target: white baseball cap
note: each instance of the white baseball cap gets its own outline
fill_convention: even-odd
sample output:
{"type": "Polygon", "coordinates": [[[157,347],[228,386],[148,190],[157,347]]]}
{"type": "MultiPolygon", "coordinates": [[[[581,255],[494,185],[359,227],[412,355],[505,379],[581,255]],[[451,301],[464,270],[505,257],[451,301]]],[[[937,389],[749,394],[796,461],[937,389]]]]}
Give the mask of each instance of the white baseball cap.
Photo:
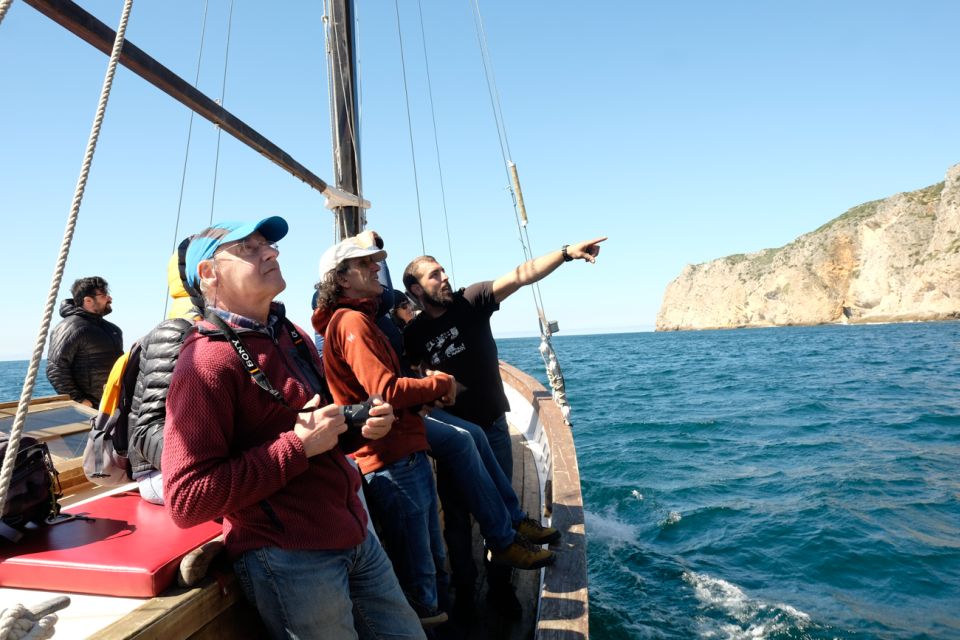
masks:
{"type": "Polygon", "coordinates": [[[335,269],[345,260],[370,256],[377,262],[383,261],[387,256],[387,252],[375,246],[369,247],[362,247],[357,242],[356,237],[351,237],[343,240],[324,251],[320,259],[319,268],[320,278],[324,277],[330,271],[335,269]]]}

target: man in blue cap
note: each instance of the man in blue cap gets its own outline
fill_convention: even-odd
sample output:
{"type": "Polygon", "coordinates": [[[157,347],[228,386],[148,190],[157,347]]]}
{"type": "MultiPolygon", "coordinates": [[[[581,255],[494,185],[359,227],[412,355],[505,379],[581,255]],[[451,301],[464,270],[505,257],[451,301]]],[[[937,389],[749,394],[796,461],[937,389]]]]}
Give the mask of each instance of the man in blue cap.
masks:
{"type": "MultiPolygon", "coordinates": [[[[418,618],[408,605],[379,542],[367,532],[367,515],[357,495],[361,477],[346,459],[338,437],[347,430],[341,407],[329,403],[318,354],[304,332],[285,319],[283,306],[273,300],[285,287],[275,243],[286,235],[289,225],[279,216],[253,223],[224,222],[196,234],[185,255],[185,282],[201,292],[207,312],[185,341],[170,384],[162,464],[166,507],[174,522],[185,528],[223,516],[225,544],[247,596],[257,607],[271,636],[276,637],[375,638],[424,638],[418,618]]],[[[380,439],[390,431],[394,418],[391,406],[376,399],[360,432],[368,440],[380,439]]]]}

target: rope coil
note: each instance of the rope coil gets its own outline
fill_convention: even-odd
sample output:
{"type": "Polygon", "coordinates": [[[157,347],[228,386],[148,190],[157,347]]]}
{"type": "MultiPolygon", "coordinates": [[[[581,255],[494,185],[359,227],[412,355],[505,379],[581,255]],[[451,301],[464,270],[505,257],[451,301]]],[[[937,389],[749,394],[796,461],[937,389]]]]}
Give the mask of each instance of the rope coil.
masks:
{"type": "Polygon", "coordinates": [[[55,625],[59,618],[54,613],[70,605],[70,599],[65,596],[58,596],[30,608],[18,604],[0,611],[0,640],[41,640],[52,637],[55,632],[55,625]]]}

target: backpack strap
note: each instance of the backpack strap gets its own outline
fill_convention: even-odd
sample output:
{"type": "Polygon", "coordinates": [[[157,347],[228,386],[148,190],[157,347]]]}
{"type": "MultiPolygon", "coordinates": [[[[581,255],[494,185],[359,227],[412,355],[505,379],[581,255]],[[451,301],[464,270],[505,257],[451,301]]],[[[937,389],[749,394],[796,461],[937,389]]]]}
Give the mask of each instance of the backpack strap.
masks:
{"type": "Polygon", "coordinates": [[[196,236],[191,235],[180,242],[177,249],[179,277],[184,288],[188,294],[192,302],[197,309],[203,310],[205,305],[202,294],[196,289],[188,283],[186,271],[186,254],[190,243],[196,236]]]}

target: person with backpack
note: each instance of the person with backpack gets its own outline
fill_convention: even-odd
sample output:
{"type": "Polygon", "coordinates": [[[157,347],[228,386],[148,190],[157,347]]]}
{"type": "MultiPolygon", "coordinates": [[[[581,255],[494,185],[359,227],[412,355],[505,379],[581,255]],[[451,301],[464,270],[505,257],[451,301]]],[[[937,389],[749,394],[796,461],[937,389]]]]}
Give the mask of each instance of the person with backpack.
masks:
{"type": "Polygon", "coordinates": [[[189,243],[189,237],[181,246],[181,250],[171,256],[168,265],[168,284],[173,303],[168,318],[156,326],[140,340],[139,371],[132,397],[128,433],[128,457],[132,478],[138,482],[141,497],[151,503],[163,505],[163,498],[161,468],[163,445],[163,434],[166,418],[166,402],[171,378],[185,337],[203,314],[196,304],[201,301],[188,293],[181,278],[180,267],[180,255],[189,243]]]}
{"type": "MultiPolygon", "coordinates": [[[[246,595],[256,607],[272,637],[356,638],[358,628],[368,638],[424,639],[418,619],[406,601],[381,545],[367,530],[367,515],[358,496],[360,476],[347,461],[339,437],[348,430],[342,407],[330,403],[317,351],[305,332],[286,319],[284,307],[273,299],[286,288],[275,243],[286,235],[289,227],[283,218],[269,217],[254,223],[224,222],[198,233],[190,243],[185,260],[186,284],[202,291],[206,315],[185,340],[168,390],[162,459],[165,507],[175,524],[185,528],[223,516],[226,549],[246,595]]],[[[374,398],[368,419],[356,425],[359,434],[372,441],[389,434],[394,420],[392,406],[374,398]]]]}

